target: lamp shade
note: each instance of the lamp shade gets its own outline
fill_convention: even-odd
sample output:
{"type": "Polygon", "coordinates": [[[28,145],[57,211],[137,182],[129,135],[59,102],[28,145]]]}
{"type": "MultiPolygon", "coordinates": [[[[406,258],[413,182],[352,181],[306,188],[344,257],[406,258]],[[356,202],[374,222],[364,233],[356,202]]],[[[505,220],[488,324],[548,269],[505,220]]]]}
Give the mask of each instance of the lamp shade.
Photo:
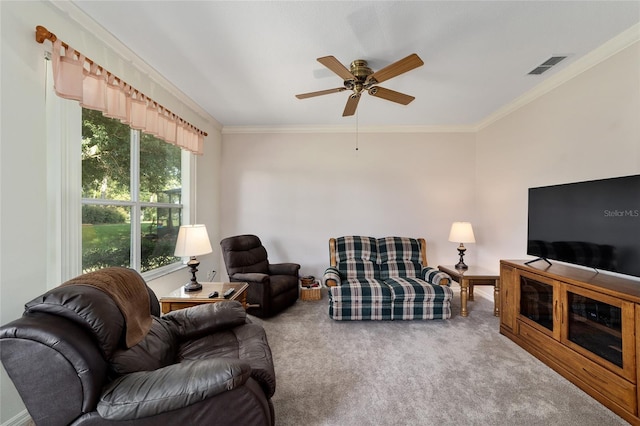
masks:
{"type": "Polygon", "coordinates": [[[174,255],[179,257],[204,255],[212,252],[212,249],[206,228],[206,226],[202,224],[197,224],[193,225],[185,225],[180,227],[177,239],[174,255]]]}
{"type": "Polygon", "coordinates": [[[462,243],[475,243],[475,239],[471,223],[469,222],[454,222],[451,227],[449,238],[449,241],[453,242],[462,243]]]}

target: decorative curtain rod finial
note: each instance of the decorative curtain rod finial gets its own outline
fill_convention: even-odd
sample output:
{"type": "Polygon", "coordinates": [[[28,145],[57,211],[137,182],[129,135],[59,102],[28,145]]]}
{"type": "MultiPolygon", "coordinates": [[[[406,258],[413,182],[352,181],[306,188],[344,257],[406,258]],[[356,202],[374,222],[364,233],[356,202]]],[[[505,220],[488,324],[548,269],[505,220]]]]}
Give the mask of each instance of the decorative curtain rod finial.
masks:
{"type": "Polygon", "coordinates": [[[47,39],[51,41],[51,42],[55,42],[57,40],[57,36],[46,29],[45,27],[41,26],[36,26],[36,31],[35,38],[37,42],[42,44],[47,39]]]}

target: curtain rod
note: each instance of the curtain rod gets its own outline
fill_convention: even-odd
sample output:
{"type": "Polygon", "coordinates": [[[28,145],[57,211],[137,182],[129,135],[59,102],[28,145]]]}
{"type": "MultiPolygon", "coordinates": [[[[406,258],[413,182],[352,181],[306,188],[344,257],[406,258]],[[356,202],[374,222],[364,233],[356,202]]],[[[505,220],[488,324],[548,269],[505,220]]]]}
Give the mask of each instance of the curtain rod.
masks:
{"type": "MultiPolygon", "coordinates": [[[[48,30],[44,27],[39,25],[36,28],[35,38],[38,43],[42,44],[46,40],[50,40],[52,43],[58,40],[58,37],[53,33],[48,30]]],[[[162,107],[165,111],[178,117],[178,115],[165,108],[165,107],[143,94],[150,102],[154,102],[162,107]]],[[[190,124],[190,125],[204,136],[208,136],[207,133],[190,124]]],[[[66,49],[70,49],[70,46],[66,43],[64,41],[60,40],[61,45],[66,49]]],[[[85,56],[85,61],[92,65],[95,63],[90,59],[85,56]]],[[[116,80],[124,84],[128,84],[118,77],[114,76],[116,80]]],[[[74,50],[79,54],[78,50],[72,49],[74,50]]],[[[103,69],[105,68],[99,67],[103,69]]]]}

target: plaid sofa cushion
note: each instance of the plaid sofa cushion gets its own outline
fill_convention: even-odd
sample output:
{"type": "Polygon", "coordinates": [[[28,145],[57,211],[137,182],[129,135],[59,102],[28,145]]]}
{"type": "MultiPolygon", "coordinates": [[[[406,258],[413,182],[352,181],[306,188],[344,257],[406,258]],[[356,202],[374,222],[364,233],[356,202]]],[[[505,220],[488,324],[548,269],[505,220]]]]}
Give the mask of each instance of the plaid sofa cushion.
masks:
{"type": "Polygon", "coordinates": [[[387,285],[382,282],[375,279],[357,279],[351,278],[343,281],[341,286],[333,287],[329,287],[329,313],[331,318],[335,320],[392,320],[392,300],[391,291],[387,285]]]}
{"type": "Polygon", "coordinates": [[[450,287],[431,284],[418,278],[402,277],[395,277],[384,280],[384,284],[390,287],[394,303],[404,301],[424,302],[424,301],[441,303],[450,301],[453,296],[453,291],[450,287]]]}
{"type": "Polygon", "coordinates": [[[379,273],[377,243],[376,239],[371,237],[357,236],[344,236],[336,239],[336,257],[337,267],[342,278],[379,278],[379,273]]]}
{"type": "Polygon", "coordinates": [[[388,285],[381,281],[371,278],[349,278],[342,280],[342,285],[329,288],[329,296],[331,300],[343,302],[349,302],[353,300],[358,300],[367,303],[374,302],[387,303],[392,301],[392,292],[388,285]]]}
{"type": "Polygon", "coordinates": [[[377,240],[379,254],[380,272],[380,278],[385,279],[391,277],[419,277],[422,266],[420,256],[420,246],[417,239],[402,237],[385,237],[377,240]]]}

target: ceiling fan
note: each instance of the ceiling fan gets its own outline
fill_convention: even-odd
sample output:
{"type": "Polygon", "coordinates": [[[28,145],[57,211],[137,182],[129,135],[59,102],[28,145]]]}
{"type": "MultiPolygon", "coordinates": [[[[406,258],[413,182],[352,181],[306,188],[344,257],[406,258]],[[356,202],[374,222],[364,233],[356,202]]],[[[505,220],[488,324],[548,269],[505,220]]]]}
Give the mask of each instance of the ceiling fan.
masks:
{"type": "Polygon", "coordinates": [[[378,86],[377,84],[419,67],[425,63],[414,53],[375,72],[369,68],[366,60],[359,59],[352,61],[349,70],[333,56],[327,56],[316,59],[323,65],[332,71],[344,80],[343,87],[295,95],[298,99],[302,99],[350,90],[353,92],[348,99],[342,116],[349,116],[354,115],[363,90],[367,91],[370,95],[401,104],[406,105],[413,101],[415,97],[378,86]]]}

